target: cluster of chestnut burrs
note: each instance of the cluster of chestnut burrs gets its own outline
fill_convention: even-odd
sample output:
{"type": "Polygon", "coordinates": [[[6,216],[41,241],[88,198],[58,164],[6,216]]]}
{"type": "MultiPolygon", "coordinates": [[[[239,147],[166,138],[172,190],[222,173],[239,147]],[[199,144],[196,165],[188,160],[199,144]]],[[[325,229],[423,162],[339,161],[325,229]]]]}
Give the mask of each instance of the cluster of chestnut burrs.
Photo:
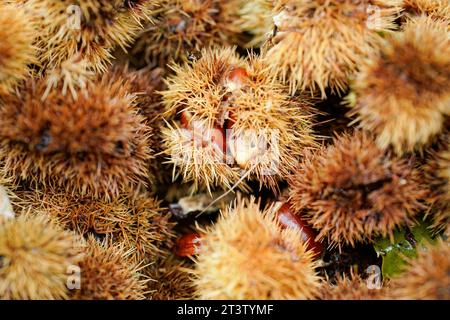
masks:
{"type": "Polygon", "coordinates": [[[0,299],[450,299],[450,2],[446,0],[0,0],[0,299]]]}

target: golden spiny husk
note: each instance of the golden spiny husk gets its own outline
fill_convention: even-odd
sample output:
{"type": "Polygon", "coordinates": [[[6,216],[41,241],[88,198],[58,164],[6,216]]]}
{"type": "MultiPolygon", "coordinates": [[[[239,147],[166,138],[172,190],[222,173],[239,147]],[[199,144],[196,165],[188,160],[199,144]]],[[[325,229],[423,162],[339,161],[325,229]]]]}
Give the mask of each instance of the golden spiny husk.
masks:
{"type": "Polygon", "coordinates": [[[289,195],[294,209],[305,217],[318,232],[318,240],[328,239],[333,246],[340,246],[347,244],[354,246],[358,243],[372,240],[376,236],[392,236],[395,228],[401,225],[410,225],[414,220],[414,216],[422,210],[426,208],[422,202],[428,195],[428,191],[424,184],[424,179],[411,160],[397,158],[385,153],[377,147],[371,136],[361,132],[357,132],[352,135],[344,135],[335,139],[334,144],[323,148],[316,153],[306,157],[289,179],[290,191],[289,195]]]}
{"type": "Polygon", "coordinates": [[[444,230],[448,234],[450,223],[450,146],[449,133],[447,133],[442,136],[439,147],[437,150],[432,151],[430,156],[423,168],[429,187],[431,191],[431,196],[429,197],[430,207],[429,211],[433,220],[433,228],[438,231],[444,230]]]}
{"type": "Polygon", "coordinates": [[[140,271],[142,267],[129,258],[133,251],[132,249],[128,249],[122,244],[113,244],[107,239],[100,242],[91,236],[86,242],[83,259],[79,263],[81,274],[80,289],[72,290],[70,299],[77,300],[143,300],[145,297],[145,290],[148,280],[142,275],[140,271]]]}
{"type": "Polygon", "coordinates": [[[33,43],[38,35],[30,21],[30,16],[28,12],[21,7],[11,4],[1,3],[0,8],[0,96],[12,91],[19,81],[24,79],[32,73],[29,65],[37,62],[36,56],[37,51],[33,43]]]}
{"type": "Polygon", "coordinates": [[[351,272],[350,276],[340,275],[337,278],[334,284],[326,283],[321,287],[320,298],[322,300],[375,300],[386,299],[386,295],[389,290],[387,286],[383,284],[379,287],[371,287],[370,279],[364,279],[359,275],[357,273],[351,272]]]}
{"type": "Polygon", "coordinates": [[[146,193],[137,193],[129,195],[123,195],[119,198],[110,202],[89,197],[76,196],[68,194],[62,190],[60,191],[47,189],[43,190],[26,191],[20,190],[16,191],[16,197],[13,201],[14,205],[23,209],[30,209],[35,213],[45,212],[66,229],[75,231],[86,238],[90,235],[94,235],[99,238],[110,238],[115,243],[123,243],[125,248],[134,250],[130,257],[137,262],[152,262],[158,257],[163,257],[172,244],[174,223],[169,221],[170,217],[166,209],[161,207],[161,202],[146,193]]]}
{"type": "Polygon", "coordinates": [[[82,257],[81,240],[73,233],[64,231],[60,228],[45,215],[32,215],[25,212],[18,217],[7,220],[0,220],[0,299],[30,299],[34,300],[43,299],[67,299],[69,295],[67,287],[68,276],[71,268],[76,267],[82,257]]]}
{"type": "Polygon", "coordinates": [[[173,117],[182,112],[192,115],[189,124],[195,127],[192,131],[181,127],[176,123],[169,124],[163,131],[166,152],[177,171],[182,174],[184,180],[210,189],[217,186],[228,189],[236,183],[245,190],[246,186],[241,179],[244,172],[248,173],[248,180],[258,180],[261,185],[277,190],[277,184],[294,166],[305,149],[314,148],[316,144],[312,129],[312,116],[314,111],[309,100],[302,96],[291,98],[287,93],[286,87],[272,77],[266,65],[258,58],[253,56],[246,60],[238,57],[232,47],[223,49],[206,49],[202,51],[202,57],[193,63],[174,66],[175,75],[167,79],[168,90],[162,92],[166,109],[165,117],[173,117]],[[251,160],[241,165],[242,171],[229,153],[225,154],[219,150],[215,144],[208,142],[200,144],[192,141],[192,135],[205,128],[206,135],[214,130],[222,130],[227,136],[227,145],[240,137],[245,140],[245,134],[255,134],[254,139],[263,139],[262,143],[267,143],[267,149],[256,150],[260,147],[256,141],[256,147],[247,152],[256,152],[251,160]],[[236,88],[234,83],[226,77],[237,69],[244,69],[246,74],[242,88],[236,88]],[[226,128],[226,121],[233,121],[231,128],[226,128]],[[275,171],[267,173],[269,168],[275,171]]]}
{"type": "Polygon", "coordinates": [[[52,90],[43,97],[48,87],[44,79],[30,79],[21,87],[22,91],[7,97],[0,111],[1,139],[0,155],[2,159],[1,175],[18,181],[24,181],[33,186],[65,187],[68,193],[84,195],[90,194],[107,199],[113,199],[123,192],[130,191],[138,185],[146,183],[148,178],[147,161],[152,157],[148,139],[149,133],[142,116],[138,114],[133,102],[133,96],[122,81],[112,81],[106,76],[96,81],[88,83],[84,93],[79,91],[78,97],[65,96],[58,90],[52,90]]]}
{"type": "Polygon", "coordinates": [[[427,146],[443,129],[446,120],[445,116],[450,114],[450,92],[447,87],[450,80],[450,34],[445,30],[446,24],[424,16],[409,21],[404,27],[404,31],[391,35],[385,39],[379,50],[374,50],[369,57],[361,66],[361,71],[357,76],[352,87],[357,100],[349,115],[355,116],[361,127],[376,134],[377,144],[384,149],[391,147],[398,154],[419,150],[427,146]]]}
{"type": "MultiPolygon", "coordinates": [[[[124,48],[130,45],[143,25],[143,21],[149,21],[153,10],[154,0],[132,2],[117,0],[102,0],[98,1],[88,0],[77,0],[70,3],[57,0],[27,0],[22,5],[34,15],[34,21],[40,35],[36,43],[40,49],[39,59],[44,67],[57,67],[62,63],[77,54],[81,54],[90,64],[95,72],[105,72],[112,57],[111,50],[117,46],[124,48]]],[[[23,2],[20,0],[15,0],[15,2],[23,2]]]]}
{"type": "Polygon", "coordinates": [[[404,10],[403,13],[408,19],[415,16],[426,15],[431,17],[434,19],[442,20],[446,22],[450,32],[450,2],[447,0],[404,0],[402,5],[404,10]]]}
{"type": "Polygon", "coordinates": [[[163,117],[164,107],[162,100],[160,91],[165,90],[166,86],[163,80],[169,71],[163,68],[146,68],[135,70],[127,65],[114,67],[111,71],[111,77],[119,81],[125,81],[130,88],[129,90],[135,94],[134,102],[139,114],[143,116],[149,131],[149,145],[153,152],[154,157],[149,160],[149,179],[152,183],[150,187],[155,190],[162,185],[168,184],[171,179],[171,169],[165,162],[164,156],[162,155],[163,149],[163,145],[161,130],[166,124],[163,117]]]}
{"type": "Polygon", "coordinates": [[[394,21],[399,14],[401,1],[397,0],[378,0],[374,1],[364,0],[300,0],[277,0],[274,5],[273,14],[277,31],[265,48],[264,55],[273,72],[277,74],[282,81],[288,83],[291,92],[308,90],[320,92],[322,99],[326,97],[326,89],[339,94],[344,93],[348,85],[348,80],[356,73],[359,64],[364,57],[376,44],[379,32],[388,33],[396,28],[394,21]]]}
{"type": "Polygon", "coordinates": [[[317,296],[321,280],[314,269],[319,265],[313,258],[313,253],[307,249],[298,232],[291,229],[281,230],[271,213],[271,207],[261,211],[258,204],[253,198],[248,201],[239,199],[234,208],[230,208],[224,211],[217,222],[211,227],[206,230],[206,235],[202,237],[200,252],[196,259],[196,264],[193,273],[198,297],[202,299],[312,299],[317,296]]]}
{"type": "Polygon", "coordinates": [[[248,42],[243,44],[247,47],[261,47],[269,37],[270,33],[272,33],[274,28],[273,19],[273,0],[240,0],[239,7],[239,19],[236,23],[242,31],[250,33],[252,36],[248,42]]]}
{"type": "Polygon", "coordinates": [[[192,267],[192,264],[185,260],[183,260],[172,255],[170,255],[166,258],[161,259],[147,269],[147,274],[154,280],[149,283],[150,298],[153,300],[192,300],[195,296],[195,290],[191,275],[189,271],[192,267]]]}
{"type": "Polygon", "coordinates": [[[231,45],[237,42],[236,38],[240,30],[236,23],[238,19],[236,7],[239,0],[231,0],[227,1],[215,0],[198,1],[194,0],[161,0],[158,9],[158,13],[155,17],[155,21],[147,24],[139,36],[133,49],[132,54],[143,57],[148,65],[155,66],[162,66],[171,61],[181,62],[187,59],[189,54],[214,45],[231,45]]]}

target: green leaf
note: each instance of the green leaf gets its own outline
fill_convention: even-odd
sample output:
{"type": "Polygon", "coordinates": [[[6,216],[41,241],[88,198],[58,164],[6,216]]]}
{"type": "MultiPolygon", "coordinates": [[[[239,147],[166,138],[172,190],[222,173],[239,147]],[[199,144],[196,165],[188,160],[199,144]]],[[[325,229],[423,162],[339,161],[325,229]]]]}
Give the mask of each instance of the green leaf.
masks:
{"type": "Polygon", "coordinates": [[[423,247],[427,244],[433,244],[434,241],[427,222],[423,222],[410,229],[406,228],[395,230],[393,242],[388,238],[380,238],[375,242],[374,247],[378,255],[382,256],[382,273],[384,278],[392,278],[399,274],[403,271],[405,264],[405,258],[414,258],[417,254],[417,246],[423,247]]]}

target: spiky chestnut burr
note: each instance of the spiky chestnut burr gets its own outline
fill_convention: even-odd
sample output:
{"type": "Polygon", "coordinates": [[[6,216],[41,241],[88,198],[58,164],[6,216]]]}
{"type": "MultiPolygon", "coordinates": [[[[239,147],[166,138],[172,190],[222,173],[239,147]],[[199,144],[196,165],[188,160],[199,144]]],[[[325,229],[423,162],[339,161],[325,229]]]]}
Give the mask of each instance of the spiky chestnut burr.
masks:
{"type": "Polygon", "coordinates": [[[167,89],[162,78],[167,74],[167,70],[163,68],[153,68],[155,69],[146,68],[138,70],[134,70],[127,65],[123,66],[116,66],[111,69],[112,77],[118,81],[125,81],[130,87],[130,91],[136,94],[135,104],[139,114],[143,116],[150,132],[149,145],[151,145],[155,157],[149,161],[149,180],[156,183],[152,185],[152,190],[160,189],[162,185],[166,185],[170,183],[171,179],[170,173],[172,169],[169,165],[165,163],[163,152],[163,145],[161,130],[166,124],[162,116],[164,108],[160,91],[167,89]]]}
{"type": "Polygon", "coordinates": [[[150,299],[155,300],[190,300],[194,299],[195,293],[195,289],[189,271],[192,267],[192,264],[185,260],[181,260],[173,256],[159,260],[156,264],[149,267],[148,274],[153,280],[149,282],[150,299]]]}
{"type": "Polygon", "coordinates": [[[174,234],[174,223],[169,221],[170,217],[166,210],[160,206],[161,202],[144,193],[136,193],[121,197],[113,201],[109,202],[87,197],[74,196],[62,191],[52,190],[36,190],[34,191],[15,191],[19,200],[13,201],[15,205],[24,208],[30,208],[35,212],[45,212],[66,229],[73,230],[85,237],[92,235],[98,238],[109,238],[116,242],[123,243],[127,249],[136,249],[130,257],[137,262],[146,261],[153,261],[156,257],[163,256],[168,249],[172,246],[174,234]]]}
{"type": "Polygon", "coordinates": [[[446,132],[441,138],[438,149],[430,152],[431,154],[423,168],[431,193],[429,199],[430,207],[430,211],[433,221],[433,228],[438,231],[449,229],[450,221],[450,133],[446,132]]]}
{"type": "Polygon", "coordinates": [[[320,231],[316,240],[328,239],[331,245],[340,247],[346,243],[354,247],[356,243],[371,240],[375,235],[392,236],[395,227],[413,222],[416,213],[425,207],[421,201],[426,199],[427,191],[423,183],[423,179],[411,161],[392,157],[378,148],[372,138],[360,131],[352,135],[343,135],[334,140],[334,144],[323,148],[316,153],[307,155],[294,173],[289,177],[290,199],[294,210],[308,221],[314,229],[320,231]]]}
{"type": "Polygon", "coordinates": [[[159,92],[165,89],[164,78],[168,72],[163,68],[145,68],[136,70],[127,65],[119,66],[115,66],[110,70],[112,78],[126,82],[130,87],[130,91],[136,94],[135,104],[139,111],[145,118],[145,122],[148,124],[152,124],[155,122],[161,123],[163,120],[162,114],[164,111],[164,106],[162,102],[162,97],[159,92]]]}
{"type": "Polygon", "coordinates": [[[239,4],[239,19],[235,22],[243,32],[248,32],[251,36],[250,40],[244,45],[247,47],[259,47],[263,45],[265,41],[269,38],[269,34],[273,31],[274,27],[272,12],[273,8],[273,1],[269,0],[241,0],[239,4]]]}
{"type": "Polygon", "coordinates": [[[79,239],[73,234],[62,230],[43,215],[33,216],[23,214],[14,219],[4,220],[0,216],[0,299],[63,299],[68,298],[67,282],[72,267],[76,267],[81,257],[81,253],[79,245],[79,239]]]}
{"type": "Polygon", "coordinates": [[[192,0],[160,0],[158,13],[155,18],[155,22],[148,24],[139,37],[132,51],[133,55],[143,55],[147,63],[152,66],[164,66],[173,60],[177,62],[185,60],[189,55],[207,47],[218,45],[231,45],[236,43],[238,34],[240,30],[236,23],[238,19],[237,10],[238,0],[223,1],[219,0],[208,0],[204,1],[192,0]]]}
{"type": "Polygon", "coordinates": [[[88,82],[95,81],[95,74],[90,63],[79,54],[76,54],[56,67],[48,68],[45,72],[45,81],[47,85],[46,91],[43,94],[42,99],[46,99],[47,95],[53,90],[59,90],[63,96],[71,94],[73,99],[76,100],[79,94],[86,94],[86,89],[88,82]]]}
{"type": "Polygon", "coordinates": [[[350,276],[340,275],[336,276],[336,280],[334,284],[324,283],[320,291],[320,299],[323,300],[378,300],[386,298],[386,293],[389,292],[387,287],[381,287],[379,288],[371,287],[367,280],[362,278],[360,275],[352,272],[350,276]]]}
{"type": "Polygon", "coordinates": [[[98,197],[109,200],[134,189],[141,184],[145,184],[148,178],[147,162],[151,157],[148,137],[149,133],[142,116],[138,115],[133,103],[133,95],[129,93],[127,85],[122,82],[113,81],[106,76],[87,85],[85,94],[78,94],[77,100],[70,96],[64,96],[57,90],[50,90],[44,100],[40,99],[48,87],[44,79],[30,79],[23,86],[22,90],[14,95],[9,95],[0,111],[0,156],[2,160],[1,175],[19,182],[24,181],[37,188],[45,186],[66,188],[68,193],[98,197]]]}
{"type": "Polygon", "coordinates": [[[450,29],[450,4],[448,0],[403,0],[402,8],[404,9],[403,14],[406,18],[411,18],[416,16],[425,15],[432,17],[434,19],[440,19],[446,21],[450,29]]]}
{"type": "MultiPolygon", "coordinates": [[[[290,228],[296,230],[300,235],[302,240],[305,244],[307,249],[313,251],[314,258],[319,258],[323,255],[324,251],[323,245],[315,240],[317,233],[302,219],[292,211],[288,203],[277,202],[273,205],[275,213],[276,221],[282,229],[290,228]]],[[[179,237],[174,248],[175,255],[179,257],[190,257],[199,254],[202,249],[202,239],[205,235],[202,233],[188,233],[179,237]]]]}
{"type": "Polygon", "coordinates": [[[277,74],[282,81],[288,83],[291,92],[308,90],[319,91],[323,99],[327,96],[325,91],[328,87],[331,92],[341,94],[346,90],[349,78],[355,74],[362,59],[377,41],[379,32],[389,32],[395,28],[394,22],[399,12],[400,0],[276,0],[274,4],[273,14],[276,31],[265,50],[265,59],[272,71],[277,74]]]}
{"type": "Polygon", "coordinates": [[[353,107],[349,114],[355,117],[360,127],[375,133],[377,144],[384,149],[392,147],[397,154],[423,149],[443,128],[445,121],[445,115],[450,114],[450,91],[448,87],[450,80],[450,37],[443,22],[435,21],[429,17],[420,17],[409,21],[404,27],[403,32],[394,34],[387,38],[379,50],[374,50],[361,66],[358,74],[352,86],[355,100],[353,107]]]}
{"type": "MultiPolygon", "coordinates": [[[[126,1],[118,0],[77,0],[70,2],[55,0],[26,0],[23,5],[34,13],[37,27],[41,35],[37,42],[40,52],[39,58],[44,68],[51,67],[57,67],[63,62],[77,54],[81,54],[91,65],[96,72],[104,72],[112,56],[110,52],[116,46],[124,48],[130,44],[142,27],[142,21],[149,21],[155,0],[126,1]]],[[[24,2],[21,0],[14,0],[18,2],[24,2]]]]}
{"type": "Polygon", "coordinates": [[[29,65],[36,62],[36,49],[33,44],[37,35],[32,25],[29,21],[29,15],[24,9],[12,4],[0,4],[0,91],[0,95],[5,95],[12,90],[17,83],[28,76],[31,72],[29,65]]]}
{"type": "MultiPolygon", "coordinates": [[[[169,124],[162,132],[164,153],[169,157],[170,163],[174,165],[174,177],[181,173],[184,181],[193,183],[194,189],[205,187],[210,190],[213,186],[224,186],[229,189],[235,181],[239,180],[238,168],[233,168],[226,163],[225,133],[222,127],[215,124],[216,114],[220,111],[216,105],[207,103],[205,106],[195,103],[196,95],[203,95],[203,84],[209,82],[212,75],[198,71],[189,66],[186,72],[183,67],[178,67],[176,78],[169,78],[168,90],[163,93],[168,110],[166,114],[169,118],[181,111],[180,123],[169,124]],[[199,108],[201,113],[197,115],[184,110],[186,103],[180,104],[182,98],[192,96],[192,102],[187,101],[187,105],[190,109],[199,108]],[[187,75],[197,75],[198,79],[191,83],[187,82],[187,75]],[[194,84],[193,91],[189,88],[194,84]]],[[[213,95],[210,99],[214,102],[221,98],[213,95]]],[[[209,97],[205,96],[208,103],[209,97]]],[[[203,58],[200,63],[204,62],[203,58]]]]}
{"type": "Polygon", "coordinates": [[[435,245],[430,245],[428,248],[419,250],[417,258],[410,259],[404,273],[398,277],[393,279],[391,283],[391,289],[389,298],[394,299],[429,300],[450,300],[450,247],[448,242],[440,241],[435,245]]]}
{"type": "Polygon", "coordinates": [[[259,181],[261,187],[265,186],[276,190],[279,182],[296,163],[304,149],[315,147],[314,137],[312,133],[312,109],[307,100],[291,98],[287,93],[285,86],[277,82],[259,58],[252,56],[246,60],[238,57],[233,48],[202,49],[202,56],[194,63],[174,66],[175,75],[167,79],[168,89],[162,93],[166,107],[166,117],[180,116],[180,123],[171,125],[163,131],[166,154],[171,156],[170,162],[174,164],[177,172],[182,174],[185,181],[194,183],[194,187],[200,186],[209,189],[213,187],[229,188],[236,183],[245,190],[245,178],[259,181]]]}
{"type": "Polygon", "coordinates": [[[83,258],[79,263],[81,272],[80,289],[73,290],[70,298],[74,300],[141,300],[145,299],[145,289],[148,281],[140,272],[142,267],[130,259],[133,250],[125,248],[123,244],[113,244],[106,239],[101,242],[97,241],[93,236],[87,240],[83,258]]]}
{"type": "Polygon", "coordinates": [[[313,258],[314,253],[308,250],[298,231],[289,228],[282,231],[270,207],[261,211],[257,202],[253,198],[248,201],[244,200],[238,200],[234,208],[224,210],[215,225],[205,230],[205,234],[202,238],[202,248],[195,260],[194,281],[198,296],[203,299],[312,299],[316,297],[321,281],[315,270],[318,264],[313,258]]]}

